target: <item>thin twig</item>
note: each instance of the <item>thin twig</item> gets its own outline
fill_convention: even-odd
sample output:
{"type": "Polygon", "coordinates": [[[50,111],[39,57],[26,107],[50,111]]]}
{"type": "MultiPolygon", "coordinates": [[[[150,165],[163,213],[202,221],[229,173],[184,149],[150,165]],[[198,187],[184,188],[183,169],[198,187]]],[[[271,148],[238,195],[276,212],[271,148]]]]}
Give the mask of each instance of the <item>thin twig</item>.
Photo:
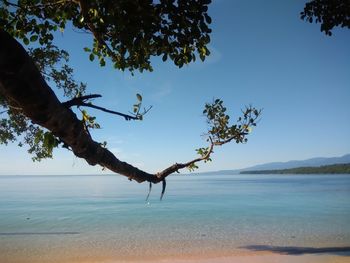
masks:
{"type": "Polygon", "coordinates": [[[105,108],[88,103],[83,102],[80,104],[76,106],[81,106],[88,107],[100,110],[104,112],[110,113],[112,114],[121,116],[125,118],[125,120],[137,120],[140,118],[137,116],[133,116],[118,112],[117,111],[109,110],[105,108]]]}
{"type": "Polygon", "coordinates": [[[65,106],[69,108],[73,106],[80,106],[80,103],[82,103],[86,101],[87,100],[102,97],[102,95],[98,94],[89,94],[91,95],[87,95],[76,97],[68,101],[61,103],[65,106]]]}
{"type": "Polygon", "coordinates": [[[95,98],[103,97],[99,94],[90,94],[92,95],[87,95],[79,97],[74,98],[68,101],[61,103],[68,108],[75,106],[80,107],[80,106],[84,107],[88,107],[100,110],[104,112],[110,113],[116,115],[118,115],[125,118],[125,120],[140,120],[142,115],[143,116],[153,107],[151,106],[147,109],[144,108],[144,112],[142,113],[138,112],[134,115],[130,115],[115,111],[107,109],[106,108],[94,105],[92,103],[88,103],[85,101],[95,98]]]}

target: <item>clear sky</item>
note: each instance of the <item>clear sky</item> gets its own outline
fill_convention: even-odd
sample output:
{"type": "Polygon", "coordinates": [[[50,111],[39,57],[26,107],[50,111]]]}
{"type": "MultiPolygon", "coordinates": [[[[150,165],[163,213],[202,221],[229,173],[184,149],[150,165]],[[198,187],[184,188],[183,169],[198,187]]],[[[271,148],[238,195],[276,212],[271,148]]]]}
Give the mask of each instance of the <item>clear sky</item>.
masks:
{"type": "MultiPolygon", "coordinates": [[[[299,15],[306,1],[299,0],[279,1],[253,1],[213,0],[209,12],[213,20],[210,49],[212,53],[205,63],[197,62],[178,70],[171,62],[163,63],[158,57],[153,60],[154,72],[132,75],[114,70],[110,67],[101,68],[88,60],[88,54],[82,51],[83,47],[90,45],[90,36],[73,32],[69,29],[57,36],[57,44],[71,53],[71,64],[75,69],[75,78],[88,84],[88,93],[100,93],[104,97],[93,102],[98,105],[125,112],[129,111],[136,100],[135,93],[142,94],[145,106],[152,104],[153,108],[142,122],[127,122],[115,116],[88,109],[89,113],[96,116],[103,129],[91,132],[96,141],[108,141],[108,147],[118,158],[151,172],[160,171],[175,162],[184,162],[196,157],[194,149],[207,145],[201,136],[206,130],[206,124],[202,112],[204,104],[221,97],[235,120],[243,106],[249,104],[264,109],[261,121],[250,136],[247,145],[229,144],[215,150],[212,163],[200,165],[200,171],[242,168],[260,163],[322,157],[339,156],[350,152],[350,29],[335,29],[331,38],[320,32],[320,24],[310,24],[300,20],[299,15]]],[[[101,167],[92,167],[62,148],[55,151],[53,160],[45,160],[40,163],[33,163],[26,149],[11,146],[0,146],[0,174],[92,174],[101,172],[101,167]]]]}

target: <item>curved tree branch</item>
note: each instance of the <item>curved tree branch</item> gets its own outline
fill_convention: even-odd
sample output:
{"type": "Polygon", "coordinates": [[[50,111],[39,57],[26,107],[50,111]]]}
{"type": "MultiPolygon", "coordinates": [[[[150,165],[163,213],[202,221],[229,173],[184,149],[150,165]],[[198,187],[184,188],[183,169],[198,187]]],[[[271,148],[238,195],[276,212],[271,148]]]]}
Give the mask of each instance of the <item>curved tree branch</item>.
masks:
{"type": "Polygon", "coordinates": [[[72,110],[67,107],[67,103],[61,103],[46,82],[32,60],[22,46],[12,37],[6,32],[0,29],[0,93],[7,99],[15,102],[22,107],[22,112],[35,123],[49,130],[61,141],[72,150],[75,155],[86,160],[90,165],[94,165],[98,164],[112,171],[125,176],[140,183],[146,181],[154,183],[162,182],[169,175],[194,163],[208,159],[214,145],[212,142],[207,155],[185,163],[176,163],[160,172],[155,174],[148,173],[120,160],[100,144],[94,141],[84,127],[83,123],[76,116],[72,110]]]}
{"type": "Polygon", "coordinates": [[[185,163],[176,163],[165,169],[163,171],[158,173],[157,176],[160,178],[164,178],[170,174],[177,172],[181,169],[183,169],[189,167],[194,164],[201,161],[207,160],[209,159],[211,154],[213,151],[214,144],[211,140],[211,143],[209,149],[205,155],[201,157],[197,158],[185,163]]]}
{"type": "Polygon", "coordinates": [[[117,158],[109,151],[93,140],[84,127],[82,123],[73,112],[62,104],[40,74],[34,63],[22,46],[5,31],[0,30],[0,72],[4,72],[5,69],[12,74],[0,73],[0,93],[8,100],[15,101],[17,105],[21,106],[24,114],[35,123],[51,131],[57,137],[72,149],[75,155],[86,160],[90,165],[94,165],[98,164],[115,172],[126,176],[139,182],[148,181],[155,183],[162,181],[156,175],[144,172],[129,164],[121,161],[117,158]]]}
{"type": "Polygon", "coordinates": [[[209,118],[211,127],[208,140],[210,144],[208,148],[202,148],[197,150],[201,156],[188,162],[182,163],[175,163],[162,171],[154,174],[143,171],[127,163],[120,160],[111,152],[99,143],[94,141],[85,127],[83,121],[79,120],[70,107],[74,105],[93,107],[99,109],[103,108],[86,103],[87,99],[97,98],[101,96],[96,94],[84,96],[62,103],[58,99],[43,77],[33,61],[21,44],[16,41],[10,34],[0,29],[0,94],[5,100],[13,102],[21,108],[21,113],[30,119],[33,123],[41,126],[52,132],[64,146],[72,151],[76,156],[85,159],[89,165],[99,165],[114,172],[125,176],[140,183],[147,181],[151,183],[163,183],[161,199],[164,193],[166,185],[165,178],[170,175],[184,168],[190,168],[197,162],[210,160],[210,156],[215,146],[220,146],[234,140],[238,143],[246,141],[245,136],[249,133],[248,128],[250,124],[255,126],[255,121],[261,112],[250,107],[244,112],[244,116],[240,123],[239,128],[226,126],[228,118],[224,113],[222,101],[218,100],[212,105],[206,105],[206,110],[203,112],[220,113],[219,116],[214,115],[209,118]]]}

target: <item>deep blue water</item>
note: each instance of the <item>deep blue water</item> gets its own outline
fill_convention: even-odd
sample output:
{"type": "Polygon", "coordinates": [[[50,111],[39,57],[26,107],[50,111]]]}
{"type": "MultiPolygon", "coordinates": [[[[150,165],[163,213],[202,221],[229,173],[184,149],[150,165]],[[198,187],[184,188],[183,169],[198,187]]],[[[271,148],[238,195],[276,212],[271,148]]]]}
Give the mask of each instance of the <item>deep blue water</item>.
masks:
{"type": "Polygon", "coordinates": [[[151,240],[153,244],[172,244],[174,248],[190,249],[193,245],[204,247],[224,246],[228,248],[237,248],[250,245],[303,246],[350,246],[350,175],[260,175],[174,176],[169,178],[165,195],[163,201],[159,201],[161,185],[154,185],[149,201],[145,201],[148,191],[148,185],[129,181],[123,177],[115,175],[103,176],[0,176],[0,246],[3,252],[12,249],[35,248],[40,246],[65,248],[73,246],[105,248],[116,246],[126,251],[139,246],[147,247],[147,243],[151,240]]]}

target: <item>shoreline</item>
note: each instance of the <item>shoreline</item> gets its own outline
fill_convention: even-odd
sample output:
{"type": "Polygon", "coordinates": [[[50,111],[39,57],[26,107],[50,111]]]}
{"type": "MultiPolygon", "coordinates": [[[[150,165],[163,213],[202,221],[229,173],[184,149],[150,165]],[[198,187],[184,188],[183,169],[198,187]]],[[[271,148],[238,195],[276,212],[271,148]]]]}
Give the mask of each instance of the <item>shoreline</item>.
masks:
{"type": "Polygon", "coordinates": [[[250,253],[242,255],[220,256],[211,257],[201,256],[202,257],[194,256],[166,258],[136,260],[116,260],[90,261],[76,262],[79,263],[148,263],[152,262],[157,263],[194,263],[198,262],[207,263],[348,263],[350,259],[350,254],[349,256],[333,255],[323,255],[319,254],[315,255],[284,255],[273,253],[250,253]]]}

